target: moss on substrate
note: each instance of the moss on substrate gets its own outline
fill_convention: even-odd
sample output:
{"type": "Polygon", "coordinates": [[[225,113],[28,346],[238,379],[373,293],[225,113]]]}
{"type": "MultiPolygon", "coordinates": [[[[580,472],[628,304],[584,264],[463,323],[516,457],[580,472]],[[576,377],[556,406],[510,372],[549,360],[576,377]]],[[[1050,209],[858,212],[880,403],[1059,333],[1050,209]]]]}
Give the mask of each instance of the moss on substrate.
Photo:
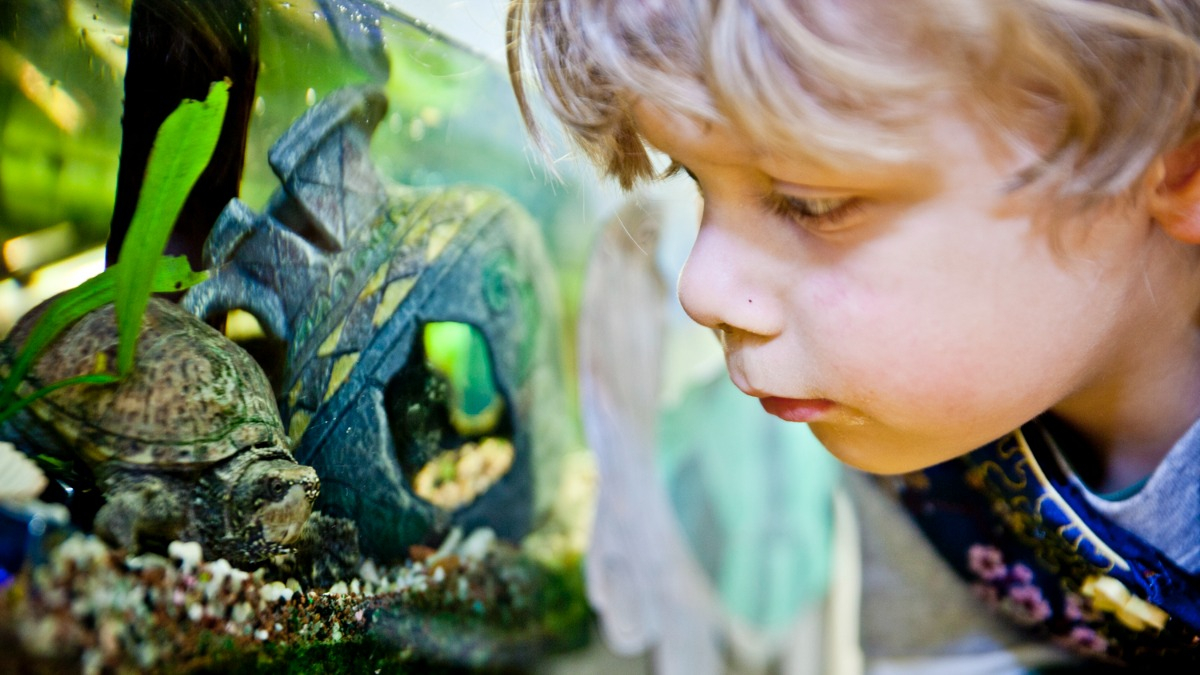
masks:
{"type": "Polygon", "coordinates": [[[220,675],[257,675],[263,673],[283,675],[355,675],[378,672],[399,675],[454,675],[467,670],[408,657],[383,643],[369,639],[350,642],[303,645],[264,645],[252,653],[231,650],[213,654],[208,663],[190,668],[188,673],[220,675]]]}
{"type": "Polygon", "coordinates": [[[570,553],[554,566],[542,565],[546,580],[539,590],[538,605],[546,609],[542,622],[552,645],[557,649],[565,651],[584,648],[589,638],[589,627],[596,618],[587,602],[582,555],[578,553],[570,553]]]}

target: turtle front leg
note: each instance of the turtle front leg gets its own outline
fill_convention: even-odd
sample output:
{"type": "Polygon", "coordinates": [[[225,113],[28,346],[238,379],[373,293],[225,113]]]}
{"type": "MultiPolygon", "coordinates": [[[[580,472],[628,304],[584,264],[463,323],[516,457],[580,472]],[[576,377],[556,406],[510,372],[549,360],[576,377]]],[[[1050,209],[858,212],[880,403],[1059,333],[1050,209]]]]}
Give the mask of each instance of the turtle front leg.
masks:
{"type": "Polygon", "coordinates": [[[186,525],[184,509],[177,495],[164,481],[142,476],[135,481],[129,481],[129,488],[107,491],[106,502],[98,511],[94,523],[95,532],[103,539],[113,546],[125,549],[130,554],[138,554],[149,548],[163,547],[179,537],[186,525]]]}

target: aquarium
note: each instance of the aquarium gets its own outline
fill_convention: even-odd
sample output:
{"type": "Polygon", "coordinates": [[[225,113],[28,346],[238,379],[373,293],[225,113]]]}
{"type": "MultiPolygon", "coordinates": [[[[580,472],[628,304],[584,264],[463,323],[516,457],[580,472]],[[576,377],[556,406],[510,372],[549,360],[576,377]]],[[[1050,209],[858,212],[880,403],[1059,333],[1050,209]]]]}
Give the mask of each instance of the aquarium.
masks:
{"type": "Polygon", "coordinates": [[[0,671],[64,672],[412,672],[540,668],[589,648],[593,616],[584,595],[582,568],[595,480],[579,425],[570,348],[586,247],[609,197],[545,159],[528,141],[502,63],[407,13],[403,2],[312,0],[19,0],[6,4],[0,31],[0,334],[0,671]]]}
{"type": "Polygon", "coordinates": [[[605,184],[546,124],[544,146],[535,145],[523,124],[504,63],[504,0],[9,0],[0,11],[0,618],[0,672],[605,672],[815,672],[858,638],[853,621],[826,629],[824,615],[853,616],[858,591],[834,592],[831,571],[854,558],[853,529],[834,537],[836,466],[805,428],[773,421],[729,383],[714,335],[684,318],[671,286],[695,232],[698,202],[689,179],[667,180],[626,195],[605,184]]]}

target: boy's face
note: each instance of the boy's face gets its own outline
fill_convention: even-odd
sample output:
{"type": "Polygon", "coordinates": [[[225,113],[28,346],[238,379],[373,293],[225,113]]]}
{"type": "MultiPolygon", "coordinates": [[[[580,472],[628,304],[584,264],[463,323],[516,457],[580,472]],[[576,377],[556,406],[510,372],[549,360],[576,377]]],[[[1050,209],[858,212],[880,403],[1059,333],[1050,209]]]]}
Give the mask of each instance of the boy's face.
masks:
{"type": "Polygon", "coordinates": [[[1162,261],[1180,258],[1176,245],[1132,199],[1088,214],[1085,222],[1043,222],[1034,192],[1005,190],[1035,156],[988,138],[951,105],[933,111],[914,162],[901,166],[864,163],[852,170],[833,170],[805,157],[757,152],[740,133],[725,127],[706,127],[642,104],[635,118],[646,140],[684,166],[697,180],[705,202],[697,239],[679,280],[679,298],[691,318],[716,330],[724,345],[731,379],[746,393],[761,399],[764,409],[787,420],[806,422],[831,452],[851,465],[880,474],[914,470],[964,454],[1052,408],[1084,427],[1131,387],[1154,386],[1144,373],[1170,367],[1166,333],[1180,324],[1170,298],[1178,267],[1162,261]]]}

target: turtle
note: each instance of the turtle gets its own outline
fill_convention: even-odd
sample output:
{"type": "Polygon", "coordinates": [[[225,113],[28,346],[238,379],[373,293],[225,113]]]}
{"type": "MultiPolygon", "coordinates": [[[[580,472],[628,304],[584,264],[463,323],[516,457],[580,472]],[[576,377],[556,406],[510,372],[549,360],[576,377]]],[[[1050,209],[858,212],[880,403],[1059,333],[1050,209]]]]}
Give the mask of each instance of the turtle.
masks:
{"type": "Polygon", "coordinates": [[[570,446],[563,382],[563,336],[555,277],[537,222],[506,193],[491,187],[465,184],[419,187],[401,184],[380,174],[370,158],[370,139],[388,107],[384,94],[372,85],[355,85],[333,91],[306,111],[272,146],[267,159],[282,183],[261,213],[236,198],[229,203],[210,232],[202,255],[209,277],[189,290],[180,304],[203,319],[216,323],[235,309],[250,313],[283,354],[275,384],[280,410],[298,459],[316,468],[324,486],[317,507],[322,513],[356,522],[362,554],[383,562],[403,562],[412,545],[436,542],[453,528],[487,527],[509,542],[522,539],[551,504],[560,458],[570,446]],[[430,323],[464,323],[485,343],[498,402],[489,421],[465,430],[451,419],[453,392],[430,365],[422,337],[430,323]],[[466,495],[445,502],[421,491],[417,475],[428,466],[455,467],[473,463],[448,453],[495,451],[498,447],[511,456],[474,462],[494,468],[496,474],[466,495]]]}
{"type": "MultiPolygon", "coordinates": [[[[315,470],[294,461],[266,374],[247,352],[219,332],[168,300],[151,296],[141,325],[133,371],[116,383],[64,386],[37,400],[0,427],[0,436],[53,467],[73,467],[71,480],[98,489],[104,501],[92,520],[96,535],[131,554],[163,550],[172,540],[198,541],[207,559],[224,558],[238,566],[257,563],[286,552],[299,536],[321,487],[315,470]]],[[[97,370],[97,364],[115,363],[118,338],[112,303],[87,313],[61,333],[39,355],[17,391],[24,397],[44,386],[97,370]]],[[[0,348],[0,374],[7,378],[14,358],[53,298],[34,308],[18,321],[0,348]]]]}

